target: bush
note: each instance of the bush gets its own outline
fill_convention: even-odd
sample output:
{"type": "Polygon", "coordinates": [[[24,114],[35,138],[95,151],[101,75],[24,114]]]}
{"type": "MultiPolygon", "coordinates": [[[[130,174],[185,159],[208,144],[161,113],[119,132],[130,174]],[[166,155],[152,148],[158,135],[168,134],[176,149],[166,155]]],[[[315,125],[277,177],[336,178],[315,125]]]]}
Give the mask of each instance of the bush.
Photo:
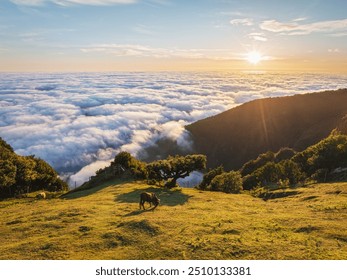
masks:
{"type": "Polygon", "coordinates": [[[242,178],[240,172],[236,171],[232,171],[228,172],[225,172],[221,174],[216,176],[211,182],[210,186],[210,190],[215,191],[221,191],[227,193],[239,193],[243,190],[242,183],[242,178]]]}
{"type": "Polygon", "coordinates": [[[247,175],[242,178],[243,182],[243,189],[246,190],[250,190],[256,188],[259,184],[260,182],[255,173],[253,173],[248,175],[247,175]]]}
{"type": "Polygon", "coordinates": [[[244,176],[245,176],[252,173],[256,170],[260,168],[269,162],[273,162],[275,159],[275,155],[272,151],[268,151],[268,152],[261,154],[256,158],[258,159],[248,161],[248,162],[243,165],[240,171],[243,177],[244,176]]]}
{"type": "Polygon", "coordinates": [[[275,154],[275,158],[276,162],[280,162],[284,160],[288,160],[292,158],[296,153],[296,151],[291,148],[285,147],[287,148],[282,148],[275,154]]]}
{"type": "Polygon", "coordinates": [[[207,173],[204,174],[202,182],[199,184],[198,189],[205,190],[206,190],[211,183],[212,180],[218,175],[222,174],[224,171],[223,165],[218,167],[214,169],[210,169],[207,173]]]}
{"type": "Polygon", "coordinates": [[[299,164],[301,168],[306,174],[310,176],[316,172],[321,169],[327,169],[328,173],[338,167],[343,167],[347,166],[347,135],[344,135],[333,132],[330,136],[322,140],[316,144],[309,147],[305,150],[297,154],[293,157],[293,161],[299,164]]]}
{"type": "MultiPolygon", "coordinates": [[[[145,163],[137,159],[127,152],[120,152],[120,153],[116,155],[114,160],[111,164],[112,167],[118,167],[118,173],[120,170],[123,171],[116,175],[119,175],[127,171],[129,171],[131,175],[132,176],[138,179],[143,179],[147,178],[147,174],[146,165],[145,163]]],[[[102,173],[102,170],[100,170],[99,173],[102,173]]]]}
{"type": "Polygon", "coordinates": [[[326,182],[327,180],[327,178],[329,170],[327,169],[317,169],[315,173],[311,175],[311,179],[312,179],[318,182],[326,182]]]}
{"type": "Polygon", "coordinates": [[[256,170],[255,175],[256,173],[257,178],[262,184],[263,185],[269,185],[273,183],[277,183],[282,177],[283,171],[282,172],[282,168],[280,165],[273,162],[268,162],[262,167],[256,170]]]}
{"type": "Polygon", "coordinates": [[[299,165],[295,162],[291,160],[285,160],[279,163],[283,174],[282,175],[282,179],[286,179],[288,180],[290,185],[294,185],[305,180],[306,178],[306,174],[303,172],[302,171],[299,165]]]}

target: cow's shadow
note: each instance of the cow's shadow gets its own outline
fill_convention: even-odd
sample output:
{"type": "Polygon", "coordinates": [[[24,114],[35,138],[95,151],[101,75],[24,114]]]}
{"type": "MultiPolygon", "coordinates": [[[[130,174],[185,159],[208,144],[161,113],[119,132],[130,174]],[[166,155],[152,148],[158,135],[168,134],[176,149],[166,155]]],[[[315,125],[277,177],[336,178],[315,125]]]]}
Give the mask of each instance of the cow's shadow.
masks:
{"type": "MultiPolygon", "coordinates": [[[[182,205],[188,202],[190,196],[186,194],[182,193],[181,189],[172,189],[174,190],[153,187],[149,187],[145,189],[136,189],[130,192],[121,194],[115,197],[114,201],[118,203],[135,203],[139,204],[140,198],[140,194],[143,192],[151,192],[155,193],[160,200],[160,205],[171,206],[182,205]]],[[[127,216],[137,215],[146,211],[152,211],[155,206],[149,207],[149,203],[145,203],[146,210],[139,210],[131,212],[127,216]]]]}

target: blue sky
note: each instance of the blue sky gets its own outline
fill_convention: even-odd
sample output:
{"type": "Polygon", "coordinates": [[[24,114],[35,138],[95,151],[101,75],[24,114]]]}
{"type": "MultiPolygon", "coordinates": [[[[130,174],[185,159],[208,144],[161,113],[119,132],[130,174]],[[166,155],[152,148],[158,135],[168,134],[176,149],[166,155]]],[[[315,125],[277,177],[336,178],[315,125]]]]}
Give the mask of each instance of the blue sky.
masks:
{"type": "Polygon", "coordinates": [[[0,71],[114,71],[177,70],[228,70],[249,69],[337,72],[347,72],[347,1],[339,0],[325,1],[321,0],[279,1],[198,0],[194,1],[165,0],[1,0],[0,8],[0,71]],[[247,58],[251,52],[256,52],[259,58],[254,64],[247,58]]]}

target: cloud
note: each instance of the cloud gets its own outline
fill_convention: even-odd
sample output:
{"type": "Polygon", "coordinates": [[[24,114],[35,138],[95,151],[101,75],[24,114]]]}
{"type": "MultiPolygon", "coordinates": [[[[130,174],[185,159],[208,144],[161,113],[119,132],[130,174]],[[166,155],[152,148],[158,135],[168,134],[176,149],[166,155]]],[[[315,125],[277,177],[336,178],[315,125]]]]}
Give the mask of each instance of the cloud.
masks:
{"type": "Polygon", "coordinates": [[[235,25],[251,26],[253,25],[253,20],[249,18],[240,18],[236,19],[230,20],[230,24],[235,25]]]}
{"type": "Polygon", "coordinates": [[[103,6],[121,4],[133,4],[139,1],[135,0],[9,0],[12,2],[17,5],[30,6],[41,6],[45,4],[46,3],[53,3],[57,5],[65,6],[74,5],[82,5],[99,6],[103,6]]]}
{"type": "Polygon", "coordinates": [[[304,35],[309,34],[315,32],[333,32],[341,30],[345,30],[347,27],[347,19],[340,19],[342,20],[323,21],[306,24],[299,24],[297,20],[292,21],[287,23],[281,22],[274,20],[268,20],[264,21],[260,24],[260,28],[267,31],[284,34],[289,35],[304,35]]]}
{"type": "Polygon", "coordinates": [[[347,36],[347,32],[340,32],[336,33],[330,34],[331,37],[343,37],[347,36]]]}
{"type": "Polygon", "coordinates": [[[9,0],[13,3],[17,5],[32,6],[39,6],[43,4],[46,0],[9,0]]]}
{"type": "Polygon", "coordinates": [[[194,171],[190,173],[189,176],[188,176],[184,178],[179,178],[177,181],[178,185],[182,186],[183,187],[194,187],[198,185],[202,182],[203,178],[203,173],[196,171],[194,171]]]}
{"type": "Polygon", "coordinates": [[[328,52],[331,53],[340,53],[340,50],[338,48],[334,48],[332,49],[328,49],[328,52]]]}
{"type": "Polygon", "coordinates": [[[13,146],[16,152],[23,155],[35,155],[48,161],[65,178],[69,177],[72,186],[76,180],[77,186],[94,175],[95,171],[107,165],[120,150],[130,151],[134,156],[143,155],[143,150],[155,144],[158,140],[169,139],[177,143],[182,149],[189,151],[193,143],[185,127],[189,123],[220,113],[241,103],[259,98],[286,95],[347,87],[347,81],[345,77],[329,75],[315,75],[265,74],[257,76],[246,74],[202,73],[128,73],[20,74],[10,74],[2,73],[0,77],[0,136],[13,146]]]}
{"type": "Polygon", "coordinates": [[[230,49],[182,49],[174,48],[170,49],[166,48],[156,48],[148,46],[141,45],[123,44],[95,44],[79,49],[84,53],[89,53],[96,52],[114,55],[114,56],[127,57],[142,57],[165,58],[173,58],[199,59],[224,60],[238,59],[236,55],[230,53],[230,49]]]}
{"type": "Polygon", "coordinates": [[[267,39],[264,34],[265,33],[251,33],[247,35],[249,36],[248,37],[256,41],[266,42],[267,40],[267,39]]]}
{"type": "Polygon", "coordinates": [[[307,18],[305,17],[300,17],[292,20],[295,22],[298,22],[307,20],[307,18]]]}

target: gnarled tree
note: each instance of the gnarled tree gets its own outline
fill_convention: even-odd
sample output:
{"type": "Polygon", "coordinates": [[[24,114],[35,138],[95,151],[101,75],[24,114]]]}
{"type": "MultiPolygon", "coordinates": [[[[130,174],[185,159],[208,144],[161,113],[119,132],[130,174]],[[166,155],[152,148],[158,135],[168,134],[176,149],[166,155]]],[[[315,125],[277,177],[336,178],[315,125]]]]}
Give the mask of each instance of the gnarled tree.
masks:
{"type": "Polygon", "coordinates": [[[178,179],[187,177],[193,171],[202,170],[206,168],[206,155],[188,155],[186,156],[170,156],[164,160],[159,160],[148,164],[147,167],[148,175],[148,179],[153,180],[160,182],[165,181],[165,187],[170,188],[175,187],[178,179]]]}

